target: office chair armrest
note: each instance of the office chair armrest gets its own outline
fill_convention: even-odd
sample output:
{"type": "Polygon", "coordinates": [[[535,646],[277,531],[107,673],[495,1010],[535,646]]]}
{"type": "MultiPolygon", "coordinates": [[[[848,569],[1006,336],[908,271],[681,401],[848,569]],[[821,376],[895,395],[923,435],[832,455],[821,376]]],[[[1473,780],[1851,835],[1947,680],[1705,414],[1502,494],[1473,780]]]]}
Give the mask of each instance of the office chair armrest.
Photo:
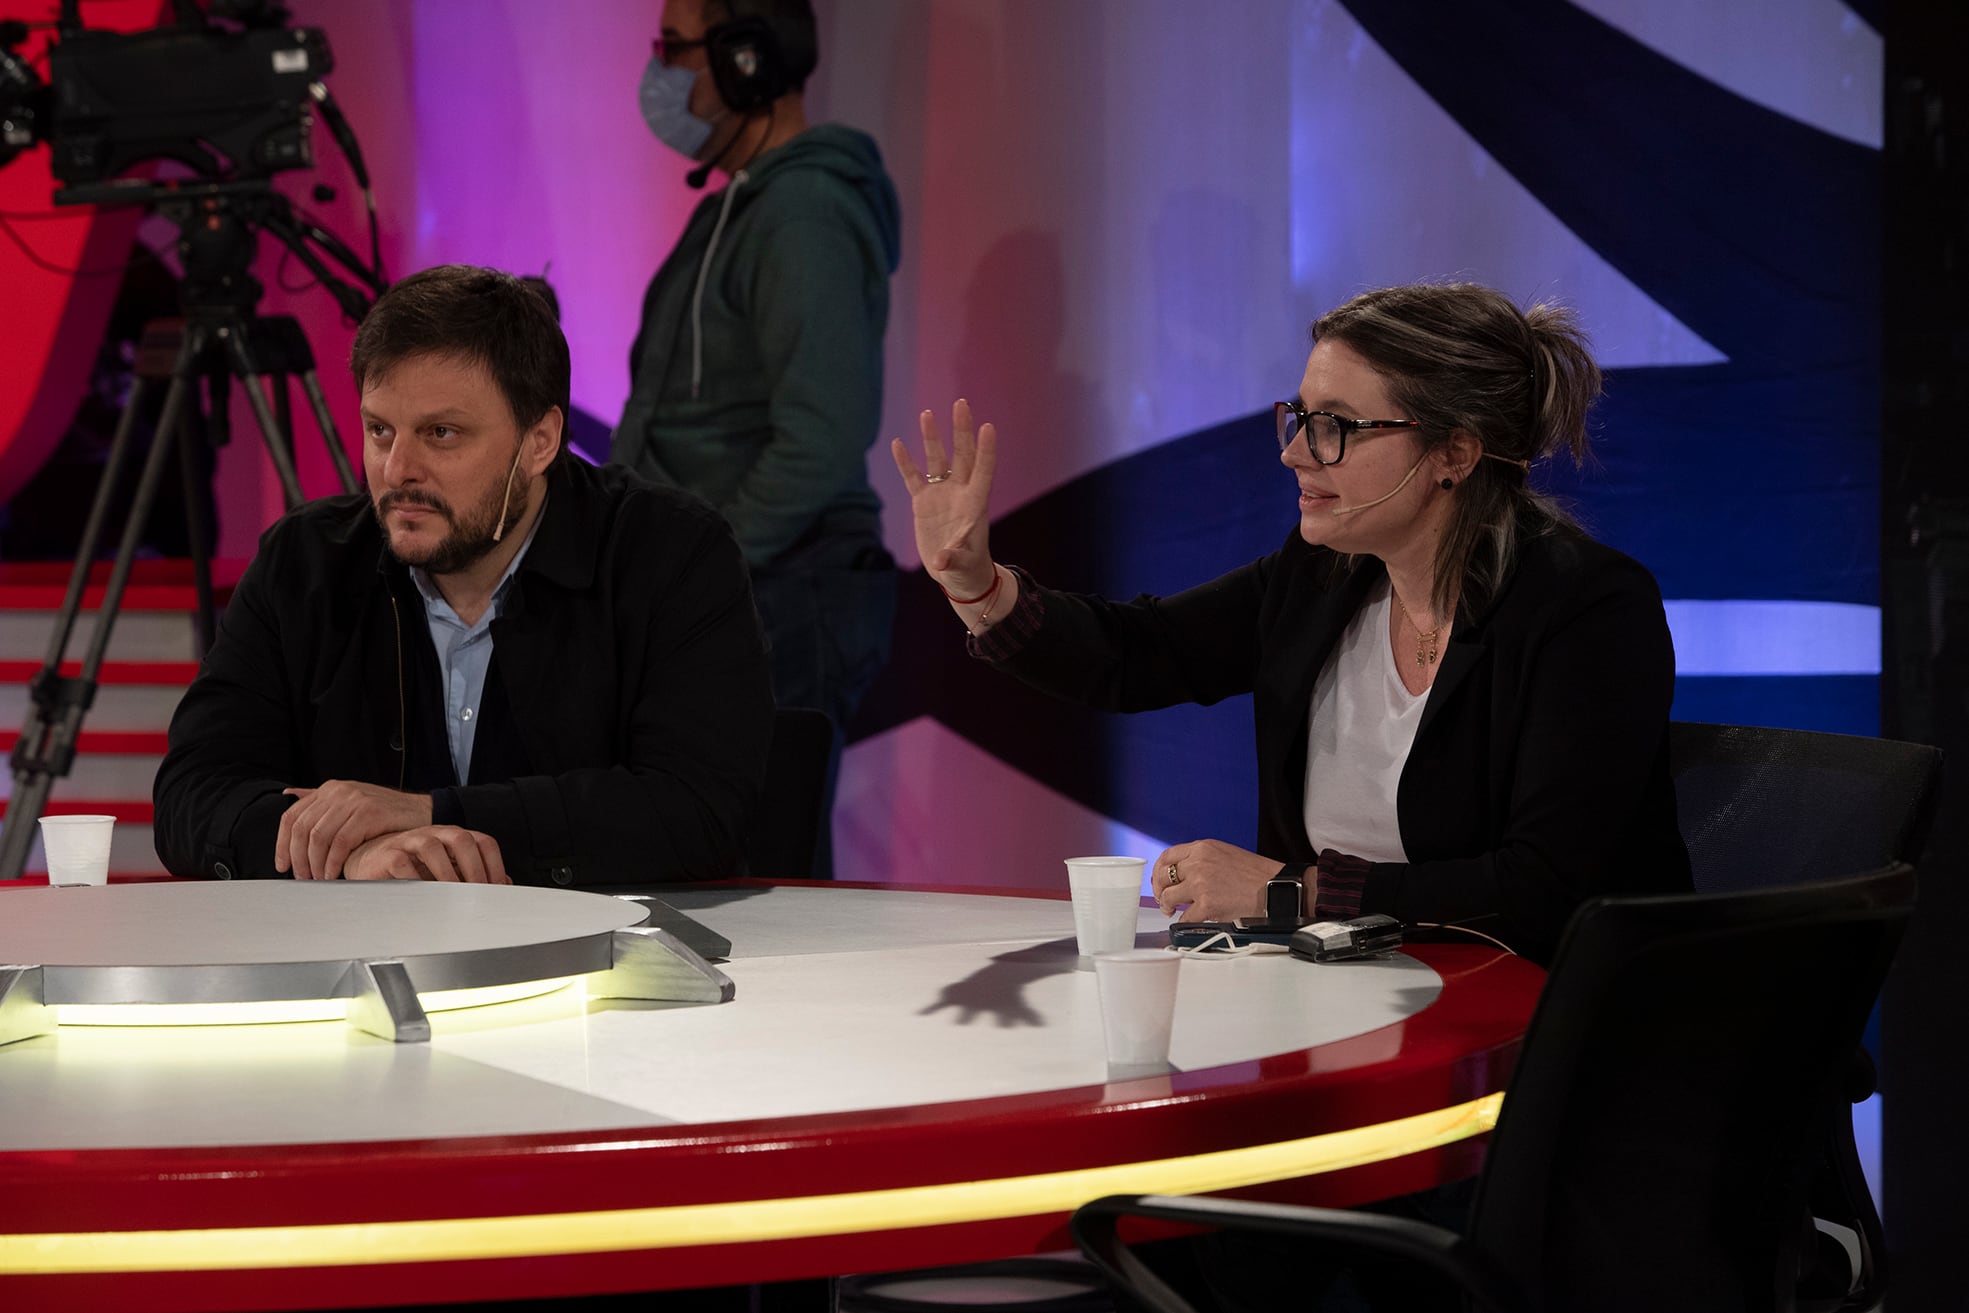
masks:
{"type": "Polygon", "coordinates": [[[1527,1307],[1510,1283],[1453,1231],[1418,1221],[1359,1212],[1280,1205],[1203,1197],[1109,1196],[1085,1204],[1073,1214],[1069,1228],[1083,1252],[1117,1284],[1154,1313],[1195,1313],[1183,1300],[1129,1251],[1116,1232],[1121,1217],[1134,1216],[1215,1228],[1314,1238],[1412,1260],[1452,1280],[1483,1309],[1504,1313],[1527,1307]]]}

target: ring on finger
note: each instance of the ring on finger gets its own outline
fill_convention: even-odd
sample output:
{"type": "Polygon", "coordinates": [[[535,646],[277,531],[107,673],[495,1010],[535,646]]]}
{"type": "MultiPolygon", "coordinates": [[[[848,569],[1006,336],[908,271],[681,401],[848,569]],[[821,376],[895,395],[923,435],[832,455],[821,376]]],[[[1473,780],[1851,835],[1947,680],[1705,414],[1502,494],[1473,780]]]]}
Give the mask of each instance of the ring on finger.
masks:
{"type": "Polygon", "coordinates": [[[945,481],[951,477],[952,471],[948,469],[939,474],[925,476],[924,481],[927,484],[936,484],[945,481]]]}
{"type": "Polygon", "coordinates": [[[1182,878],[1178,872],[1177,863],[1172,862],[1167,864],[1165,872],[1166,878],[1166,886],[1174,886],[1182,882],[1182,878]]]}

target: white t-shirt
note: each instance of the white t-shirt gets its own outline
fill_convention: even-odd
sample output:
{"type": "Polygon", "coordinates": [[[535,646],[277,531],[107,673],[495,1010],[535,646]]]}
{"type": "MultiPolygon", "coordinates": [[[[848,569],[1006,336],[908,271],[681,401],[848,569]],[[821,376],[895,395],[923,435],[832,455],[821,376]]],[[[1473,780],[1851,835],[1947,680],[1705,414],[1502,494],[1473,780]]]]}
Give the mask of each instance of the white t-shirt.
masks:
{"type": "Polygon", "coordinates": [[[1303,819],[1315,853],[1330,848],[1375,862],[1406,862],[1397,813],[1398,786],[1427,698],[1427,691],[1412,695],[1403,685],[1388,637],[1392,590],[1384,579],[1350,623],[1316,681],[1312,695],[1303,819]]]}

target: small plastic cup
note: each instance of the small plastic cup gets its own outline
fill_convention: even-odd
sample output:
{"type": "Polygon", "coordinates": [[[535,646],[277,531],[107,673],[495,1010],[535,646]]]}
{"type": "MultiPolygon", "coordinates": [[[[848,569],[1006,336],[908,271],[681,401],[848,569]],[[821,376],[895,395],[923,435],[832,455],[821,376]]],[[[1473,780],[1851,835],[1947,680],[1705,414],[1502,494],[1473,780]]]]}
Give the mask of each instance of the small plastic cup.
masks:
{"type": "Polygon", "coordinates": [[[114,817],[107,815],[61,815],[39,817],[50,885],[105,885],[107,881],[114,817]]]}
{"type": "Polygon", "coordinates": [[[1144,859],[1134,857],[1102,856],[1066,859],[1078,952],[1084,960],[1101,953],[1125,951],[1134,948],[1144,859]]]}
{"type": "Polygon", "coordinates": [[[1166,950],[1131,950],[1096,955],[1094,961],[1108,1063],[1111,1069],[1150,1071],[1167,1068],[1182,956],[1166,950]]]}

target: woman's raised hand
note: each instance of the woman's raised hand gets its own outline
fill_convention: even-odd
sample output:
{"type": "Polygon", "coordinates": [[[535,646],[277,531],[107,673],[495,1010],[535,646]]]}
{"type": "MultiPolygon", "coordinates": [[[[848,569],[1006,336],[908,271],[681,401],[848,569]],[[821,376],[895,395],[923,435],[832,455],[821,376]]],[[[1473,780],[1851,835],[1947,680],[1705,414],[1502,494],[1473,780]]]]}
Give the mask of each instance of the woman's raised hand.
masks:
{"type": "Polygon", "coordinates": [[[952,407],[950,448],[947,455],[931,410],[925,409],[919,417],[927,474],[917,467],[902,439],[892,440],[891,449],[897,467],[910,494],[917,547],[926,569],[950,596],[969,598],[994,586],[995,574],[988,547],[988,498],[995,465],[995,427],[988,423],[975,430],[968,402],[960,398],[952,407]]]}

